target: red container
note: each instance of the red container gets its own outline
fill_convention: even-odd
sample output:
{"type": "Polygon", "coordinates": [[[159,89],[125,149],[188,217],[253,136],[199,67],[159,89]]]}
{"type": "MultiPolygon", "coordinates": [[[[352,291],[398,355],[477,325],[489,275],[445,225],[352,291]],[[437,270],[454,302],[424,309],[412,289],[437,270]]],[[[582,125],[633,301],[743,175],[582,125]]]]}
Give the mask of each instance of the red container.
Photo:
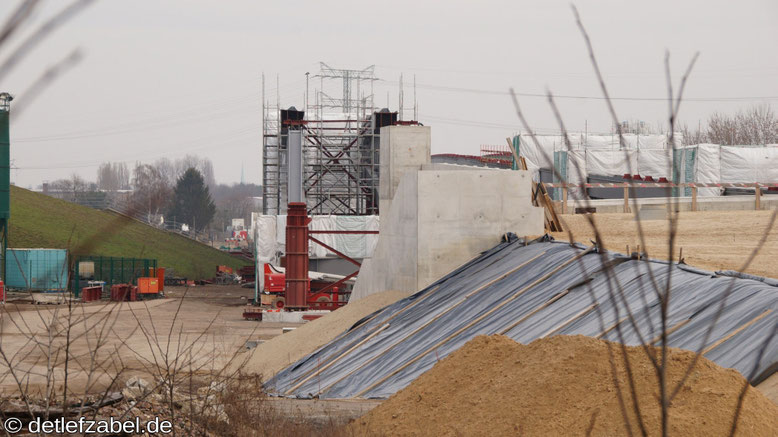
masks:
{"type": "Polygon", "coordinates": [[[82,301],[85,302],[100,300],[102,292],[102,287],[98,286],[93,287],[86,287],[81,290],[82,297],[82,301]]]}
{"type": "Polygon", "coordinates": [[[163,290],[164,292],[164,284],[165,268],[156,268],[156,276],[158,280],[158,291],[162,292],[163,290]]]}
{"type": "Polygon", "coordinates": [[[3,303],[5,303],[5,288],[4,283],[1,279],[0,282],[0,301],[3,303]]]}
{"type": "Polygon", "coordinates": [[[133,289],[137,287],[133,287],[129,284],[117,284],[112,286],[111,287],[111,301],[132,301],[136,300],[136,293],[133,293],[133,289]]]}

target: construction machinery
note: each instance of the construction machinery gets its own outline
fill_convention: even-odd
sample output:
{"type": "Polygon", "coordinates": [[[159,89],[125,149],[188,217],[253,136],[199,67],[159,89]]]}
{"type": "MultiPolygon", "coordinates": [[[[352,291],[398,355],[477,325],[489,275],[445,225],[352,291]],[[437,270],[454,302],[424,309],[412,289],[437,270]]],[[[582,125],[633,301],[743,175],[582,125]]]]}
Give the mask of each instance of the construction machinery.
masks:
{"type": "MultiPolygon", "coordinates": [[[[305,286],[306,292],[305,301],[309,309],[322,310],[334,310],[346,304],[354,283],[353,279],[346,280],[339,286],[330,286],[344,278],[345,276],[318,272],[309,272],[309,277],[305,286]]],[[[271,309],[284,309],[286,305],[286,270],[280,267],[276,267],[269,264],[264,264],[264,288],[260,294],[260,304],[271,309]]]]}

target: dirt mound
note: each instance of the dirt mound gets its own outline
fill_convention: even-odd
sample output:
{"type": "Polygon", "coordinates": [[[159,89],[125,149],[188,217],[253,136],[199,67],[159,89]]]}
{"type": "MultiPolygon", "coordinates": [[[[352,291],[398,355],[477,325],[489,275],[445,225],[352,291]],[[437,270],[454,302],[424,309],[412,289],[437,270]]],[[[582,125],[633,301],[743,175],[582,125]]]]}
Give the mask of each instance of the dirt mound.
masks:
{"type": "Polygon", "coordinates": [[[313,321],[309,322],[294,330],[274,338],[258,346],[246,365],[245,370],[258,373],[266,380],[282,369],[311,353],[351,327],[355,323],[364,317],[400,299],[409,296],[408,292],[391,290],[367,296],[362,299],[352,302],[341,308],[313,321]]]}
{"type": "MultiPolygon", "coordinates": [[[[480,336],[471,341],[379,406],[350,425],[355,434],[398,435],[506,435],[549,436],[585,435],[593,419],[592,436],[627,435],[610,367],[607,342],[581,336],[559,336],[535,341],[525,346],[503,336],[480,336]]],[[[703,358],[670,407],[670,436],[717,436],[729,434],[738,395],[745,381],[737,371],[722,368],[703,358]]],[[[653,367],[641,348],[631,346],[628,351],[643,421],[649,435],[660,435],[660,416],[657,378],[653,367]]],[[[778,436],[778,407],[750,386],[739,418],[737,436],[778,436]]],[[[673,386],[678,382],[693,357],[691,352],[671,348],[668,358],[668,376],[673,386]]],[[[631,397],[625,400],[633,435],[641,435],[631,397]]],[[[614,347],[618,365],[617,375],[621,387],[625,389],[626,379],[619,348],[614,347]]]]}

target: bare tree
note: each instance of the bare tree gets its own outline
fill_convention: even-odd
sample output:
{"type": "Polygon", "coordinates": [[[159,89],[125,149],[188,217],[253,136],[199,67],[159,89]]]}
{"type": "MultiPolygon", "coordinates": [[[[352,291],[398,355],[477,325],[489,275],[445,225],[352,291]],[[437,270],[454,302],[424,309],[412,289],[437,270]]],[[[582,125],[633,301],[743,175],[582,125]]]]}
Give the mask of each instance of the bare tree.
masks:
{"type": "Polygon", "coordinates": [[[159,214],[166,209],[170,201],[172,194],[172,188],[169,184],[167,179],[162,175],[156,167],[146,164],[137,164],[134,170],[133,181],[134,190],[130,202],[132,210],[141,211],[146,211],[149,216],[159,214]]]}
{"type": "Polygon", "coordinates": [[[748,108],[731,115],[715,112],[709,118],[705,127],[701,126],[694,130],[690,130],[687,125],[682,128],[685,144],[690,145],[704,143],[710,143],[724,145],[762,145],[778,143],[778,118],[770,106],[765,104],[748,108]]]}
{"type": "Polygon", "coordinates": [[[182,158],[176,160],[173,165],[175,169],[175,181],[190,168],[194,168],[202,174],[206,185],[211,189],[215,188],[216,184],[214,175],[213,164],[209,158],[202,158],[196,155],[187,155],[182,158]]]}

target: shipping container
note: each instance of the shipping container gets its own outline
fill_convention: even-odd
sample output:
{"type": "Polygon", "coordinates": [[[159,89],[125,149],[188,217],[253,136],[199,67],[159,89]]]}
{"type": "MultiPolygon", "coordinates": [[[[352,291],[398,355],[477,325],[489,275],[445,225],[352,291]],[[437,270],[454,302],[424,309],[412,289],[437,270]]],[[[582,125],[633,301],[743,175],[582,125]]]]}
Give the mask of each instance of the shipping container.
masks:
{"type": "Polygon", "coordinates": [[[8,288],[42,291],[61,291],[67,288],[68,273],[67,260],[67,250],[63,249],[8,249],[5,262],[6,270],[6,284],[8,288]]]}

